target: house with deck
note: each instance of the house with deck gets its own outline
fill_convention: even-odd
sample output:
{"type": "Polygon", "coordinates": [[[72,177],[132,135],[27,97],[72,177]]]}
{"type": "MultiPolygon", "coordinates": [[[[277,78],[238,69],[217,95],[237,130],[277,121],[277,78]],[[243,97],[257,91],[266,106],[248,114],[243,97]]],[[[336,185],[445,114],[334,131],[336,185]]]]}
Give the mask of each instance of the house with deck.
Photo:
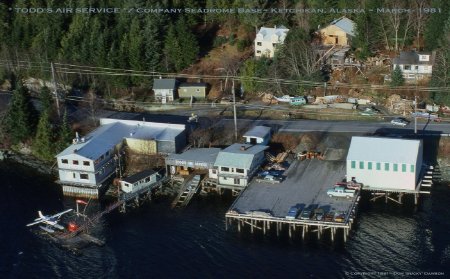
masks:
{"type": "Polygon", "coordinates": [[[283,44],[289,30],[283,26],[277,27],[276,25],[274,28],[262,27],[259,29],[254,42],[255,52],[255,57],[260,57],[264,56],[266,57],[273,58],[276,50],[279,45],[283,44]]]}
{"type": "Polygon", "coordinates": [[[256,173],[265,160],[264,151],[269,147],[264,145],[255,145],[235,143],[220,151],[214,164],[217,169],[218,184],[219,184],[221,188],[236,190],[241,190],[245,188],[256,173]]]}
{"type": "Polygon", "coordinates": [[[110,119],[104,118],[100,120],[100,126],[89,134],[83,137],[78,136],[74,139],[72,144],[56,156],[59,176],[58,183],[62,185],[64,194],[70,196],[91,197],[98,198],[107,188],[112,178],[115,176],[123,154],[122,149],[126,146],[131,151],[139,153],[150,154],[162,153],[164,154],[178,152],[186,145],[185,125],[128,120],[110,119]]]}

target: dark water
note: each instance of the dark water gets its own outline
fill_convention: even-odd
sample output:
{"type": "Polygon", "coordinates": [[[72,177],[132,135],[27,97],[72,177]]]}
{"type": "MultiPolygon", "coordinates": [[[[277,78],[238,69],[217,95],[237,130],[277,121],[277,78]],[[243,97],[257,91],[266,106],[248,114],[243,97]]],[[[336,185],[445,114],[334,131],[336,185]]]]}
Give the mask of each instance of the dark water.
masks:
{"type": "Polygon", "coordinates": [[[74,205],[73,199],[64,199],[57,185],[53,184],[51,178],[40,175],[27,168],[9,162],[0,164],[1,191],[0,196],[0,278],[250,278],[393,278],[411,272],[440,272],[442,278],[450,276],[450,188],[446,185],[437,186],[430,197],[423,198],[419,207],[415,208],[410,199],[404,207],[363,202],[356,226],[347,243],[339,242],[332,244],[328,237],[319,242],[313,234],[308,241],[295,240],[291,241],[285,237],[239,234],[234,231],[225,231],[224,214],[231,203],[231,199],[213,197],[196,199],[186,209],[175,211],[169,209],[169,200],[160,199],[127,214],[113,213],[105,218],[96,233],[108,243],[103,247],[92,246],[83,250],[83,254],[76,255],[36,237],[24,225],[34,219],[38,209],[50,214],[74,205]]]}

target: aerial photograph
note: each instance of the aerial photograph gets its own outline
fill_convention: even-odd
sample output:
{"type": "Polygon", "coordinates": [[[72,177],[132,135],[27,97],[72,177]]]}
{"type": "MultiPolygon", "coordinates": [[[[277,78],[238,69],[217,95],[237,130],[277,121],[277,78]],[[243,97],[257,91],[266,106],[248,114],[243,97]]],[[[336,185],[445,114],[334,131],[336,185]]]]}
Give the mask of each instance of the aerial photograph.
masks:
{"type": "Polygon", "coordinates": [[[30,0],[1,0],[0,9],[0,278],[385,278],[450,278],[450,0],[30,0]]]}

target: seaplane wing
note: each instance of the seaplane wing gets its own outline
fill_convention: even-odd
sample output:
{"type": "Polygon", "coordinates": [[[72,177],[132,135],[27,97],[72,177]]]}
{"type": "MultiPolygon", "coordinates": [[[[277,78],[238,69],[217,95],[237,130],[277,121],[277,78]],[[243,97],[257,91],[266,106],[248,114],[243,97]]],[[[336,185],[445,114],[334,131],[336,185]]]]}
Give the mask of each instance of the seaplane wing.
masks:
{"type": "Polygon", "coordinates": [[[64,211],[48,217],[51,219],[53,219],[61,216],[62,215],[72,211],[74,209],[69,209],[64,211]]]}
{"type": "Polygon", "coordinates": [[[46,221],[45,219],[42,219],[28,224],[25,226],[29,226],[27,227],[42,223],[46,221]]]}

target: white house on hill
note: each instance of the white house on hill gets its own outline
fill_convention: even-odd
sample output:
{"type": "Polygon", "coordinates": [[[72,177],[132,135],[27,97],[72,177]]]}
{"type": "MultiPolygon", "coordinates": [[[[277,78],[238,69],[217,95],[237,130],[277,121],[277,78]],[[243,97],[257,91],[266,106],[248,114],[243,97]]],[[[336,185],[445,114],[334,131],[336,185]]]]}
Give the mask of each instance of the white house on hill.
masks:
{"type": "Polygon", "coordinates": [[[430,52],[400,51],[400,56],[393,59],[393,71],[397,66],[401,69],[404,77],[406,81],[413,82],[417,80],[425,79],[430,78],[432,74],[432,70],[435,58],[435,54],[430,52]]]}
{"type": "Polygon", "coordinates": [[[416,189],[421,174],[423,153],[423,145],[421,140],[411,140],[392,138],[368,137],[352,137],[350,148],[347,157],[347,162],[346,166],[347,172],[347,180],[355,176],[356,181],[363,183],[364,187],[384,190],[401,190],[412,191],[416,189]]]}
{"type": "Polygon", "coordinates": [[[259,57],[264,56],[271,58],[273,58],[276,49],[278,45],[283,44],[289,30],[283,26],[277,27],[273,27],[275,28],[261,27],[258,32],[255,39],[255,57],[259,57]]]}

